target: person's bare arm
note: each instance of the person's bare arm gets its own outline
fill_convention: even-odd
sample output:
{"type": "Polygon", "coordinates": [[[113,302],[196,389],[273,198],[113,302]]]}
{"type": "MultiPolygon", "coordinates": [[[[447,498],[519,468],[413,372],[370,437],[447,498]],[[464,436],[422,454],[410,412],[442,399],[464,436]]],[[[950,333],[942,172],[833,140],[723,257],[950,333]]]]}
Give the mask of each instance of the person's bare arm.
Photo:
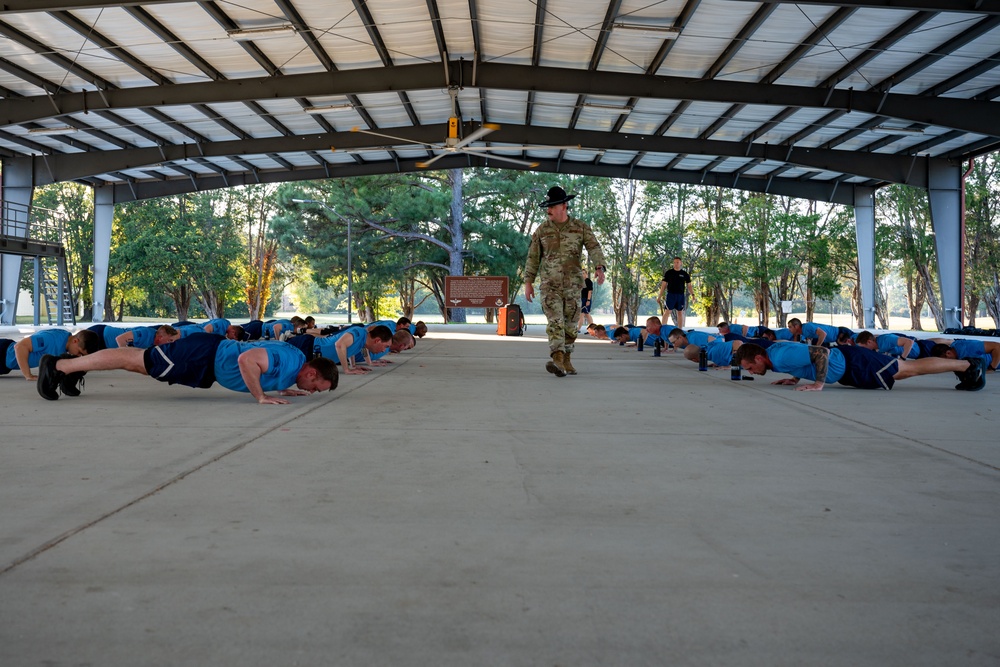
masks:
{"type": "Polygon", "coordinates": [[[134,340],[134,334],[132,331],[128,331],[116,337],[116,343],[120,349],[121,348],[128,347],[134,340]]]}
{"type": "Polygon", "coordinates": [[[282,398],[267,395],[262,388],[260,380],[262,374],[269,369],[269,360],[267,352],[264,348],[255,348],[242,353],[238,358],[238,364],[242,378],[249,391],[259,404],[285,404],[289,402],[282,398]]]}
{"type": "Polygon", "coordinates": [[[798,387],[795,390],[802,391],[821,391],[825,383],[828,370],[830,349],[819,346],[809,346],[810,361],[814,368],[816,380],[811,384],[798,387]]]}
{"type": "Polygon", "coordinates": [[[903,337],[899,337],[897,344],[899,344],[902,349],[901,358],[905,359],[909,358],[910,353],[915,342],[915,341],[909,338],[903,337]]]}
{"type": "Polygon", "coordinates": [[[347,354],[347,350],[354,341],[354,335],[350,333],[344,333],[337,341],[335,346],[337,354],[343,373],[348,374],[364,374],[368,370],[350,366],[347,354]]]}
{"type": "Polygon", "coordinates": [[[15,355],[20,371],[26,380],[33,381],[37,381],[37,377],[31,373],[29,356],[33,349],[33,345],[30,337],[26,337],[14,345],[15,355]]]}

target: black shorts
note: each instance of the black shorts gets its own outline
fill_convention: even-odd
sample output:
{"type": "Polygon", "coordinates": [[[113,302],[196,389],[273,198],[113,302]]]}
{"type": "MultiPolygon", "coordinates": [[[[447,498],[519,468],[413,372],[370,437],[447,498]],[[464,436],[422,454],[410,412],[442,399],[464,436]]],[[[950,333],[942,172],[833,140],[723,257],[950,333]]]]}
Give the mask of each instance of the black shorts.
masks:
{"type": "Polygon", "coordinates": [[[208,388],[215,382],[214,367],[216,351],[225,338],[212,333],[193,333],[176,341],[146,349],[144,353],[144,364],[146,371],[151,377],[169,384],[179,384],[195,388],[208,388]]]}
{"type": "Polygon", "coordinates": [[[838,383],[864,389],[878,389],[891,390],[894,384],[894,376],[898,371],[898,362],[895,358],[875,352],[866,348],[855,346],[839,346],[835,348],[843,354],[845,361],[845,371],[838,383]]]}

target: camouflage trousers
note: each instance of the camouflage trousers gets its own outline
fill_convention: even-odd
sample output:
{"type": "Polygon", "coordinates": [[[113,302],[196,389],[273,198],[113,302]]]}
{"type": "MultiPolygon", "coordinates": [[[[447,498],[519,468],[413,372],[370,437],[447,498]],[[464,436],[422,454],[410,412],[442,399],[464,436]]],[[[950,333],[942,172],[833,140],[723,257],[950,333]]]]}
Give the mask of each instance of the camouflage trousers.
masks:
{"type": "Polygon", "coordinates": [[[560,351],[572,353],[577,336],[577,326],[581,305],[580,288],[549,289],[542,292],[541,307],[547,319],[546,333],[548,338],[551,352],[560,351]]]}

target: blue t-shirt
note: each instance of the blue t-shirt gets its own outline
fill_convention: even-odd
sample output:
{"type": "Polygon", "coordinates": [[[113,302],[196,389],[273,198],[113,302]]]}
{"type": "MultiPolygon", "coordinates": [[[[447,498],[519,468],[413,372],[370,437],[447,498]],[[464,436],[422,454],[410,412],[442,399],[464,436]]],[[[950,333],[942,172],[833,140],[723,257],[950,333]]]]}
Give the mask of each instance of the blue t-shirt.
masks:
{"type": "Polygon", "coordinates": [[[973,339],[955,339],[952,343],[951,347],[956,353],[959,359],[963,359],[967,357],[982,357],[988,366],[993,362],[990,354],[986,352],[984,342],[973,339]]]}
{"type": "Polygon", "coordinates": [[[824,341],[825,344],[835,343],[839,332],[839,328],[835,326],[822,324],[811,322],[806,322],[802,324],[801,339],[816,339],[820,330],[824,331],[826,334],[824,341]]]}
{"type": "Polygon", "coordinates": [[[274,325],[281,325],[281,330],[278,335],[280,335],[292,329],[293,325],[291,321],[286,319],[282,319],[263,323],[262,329],[262,337],[271,339],[276,338],[274,331],[274,325]]]}
{"type": "Polygon", "coordinates": [[[389,329],[391,333],[396,333],[396,322],[389,320],[380,320],[366,326],[366,328],[372,328],[376,326],[385,326],[389,329]]]}
{"type": "Polygon", "coordinates": [[[205,323],[202,327],[204,331],[208,331],[207,326],[212,324],[212,329],[210,333],[225,336],[228,328],[231,324],[228,319],[220,318],[214,318],[216,319],[211,319],[205,323]]]}
{"type": "MultiPolygon", "coordinates": [[[[45,329],[30,336],[32,351],[28,354],[29,367],[34,368],[38,367],[41,357],[48,354],[57,356],[66,353],[66,349],[71,333],[63,329],[45,329]]],[[[5,364],[11,370],[19,369],[15,349],[15,344],[10,344],[7,350],[5,364]]]]}
{"type": "MultiPolygon", "coordinates": [[[[901,355],[903,351],[902,347],[899,343],[899,338],[911,338],[906,336],[891,333],[889,334],[883,334],[876,337],[876,342],[879,353],[891,356],[897,357],[901,355]]],[[[916,360],[919,356],[919,346],[914,343],[910,350],[907,358],[916,360]]]]}
{"type": "MultiPolygon", "coordinates": [[[[815,371],[810,359],[809,346],[796,343],[776,343],[766,350],[775,372],[786,373],[798,378],[814,381],[816,380],[815,371]]],[[[828,370],[825,383],[834,383],[840,380],[846,370],[846,363],[842,354],[835,348],[830,348],[828,370]]]]}
{"type": "Polygon", "coordinates": [[[689,344],[697,345],[701,347],[707,347],[712,342],[719,339],[719,337],[708,334],[708,333],[695,330],[692,330],[685,332],[689,344]]]}
{"type": "Polygon", "coordinates": [[[722,367],[731,365],[733,353],[733,348],[732,341],[726,342],[720,339],[705,346],[706,353],[708,360],[715,365],[722,367]]]}
{"type": "Polygon", "coordinates": [[[132,347],[141,348],[149,348],[154,346],[155,337],[159,327],[155,326],[139,326],[127,330],[133,333],[132,347]]]}
{"type": "Polygon", "coordinates": [[[180,338],[184,338],[191,334],[196,333],[205,333],[202,325],[194,324],[187,325],[183,325],[174,327],[180,334],[180,338]]]}
{"type": "Polygon", "coordinates": [[[792,341],[793,337],[791,331],[787,328],[781,328],[773,330],[778,341],[792,341]]]}
{"type": "Polygon", "coordinates": [[[106,326],[102,332],[104,344],[107,349],[111,349],[118,348],[117,337],[127,332],[129,329],[109,326],[106,326]]]}
{"type": "Polygon", "coordinates": [[[261,374],[260,383],[264,391],[280,391],[294,386],[299,372],[306,361],[306,357],[299,349],[280,341],[245,342],[229,340],[225,340],[220,343],[216,353],[214,367],[216,382],[227,389],[243,392],[249,392],[239,368],[238,358],[243,352],[259,347],[265,348],[268,356],[268,369],[261,374]]]}
{"type": "Polygon", "coordinates": [[[367,330],[363,327],[351,327],[346,330],[328,337],[317,338],[314,347],[315,352],[321,356],[328,358],[332,360],[339,365],[340,361],[336,349],[336,343],[344,336],[350,334],[353,338],[353,342],[348,346],[345,357],[349,360],[353,359],[362,352],[367,341],[367,330]]]}

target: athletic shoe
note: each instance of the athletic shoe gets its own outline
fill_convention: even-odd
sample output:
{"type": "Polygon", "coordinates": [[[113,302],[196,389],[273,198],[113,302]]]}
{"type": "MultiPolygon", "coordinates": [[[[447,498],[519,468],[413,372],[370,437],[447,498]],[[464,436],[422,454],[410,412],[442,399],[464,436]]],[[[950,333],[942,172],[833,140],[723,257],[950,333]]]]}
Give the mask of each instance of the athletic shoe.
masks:
{"type": "Polygon", "coordinates": [[[63,374],[60,384],[60,390],[64,395],[73,397],[80,396],[85,382],[84,379],[85,371],[78,371],[78,372],[67,374],[63,374]]]}
{"type": "MultiPolygon", "coordinates": [[[[74,373],[64,374],[60,381],[60,390],[63,395],[74,397],[80,396],[84,383],[83,377],[87,371],[79,371],[74,373]]],[[[59,356],[58,359],[74,359],[76,357],[67,353],[59,356]]]]}
{"type": "Polygon", "coordinates": [[[58,400],[59,396],[58,388],[62,381],[65,374],[56,369],[57,357],[52,355],[44,355],[39,362],[39,372],[37,384],[38,393],[44,398],[48,400],[58,400]]]}
{"type": "Polygon", "coordinates": [[[962,381],[959,386],[960,389],[968,391],[977,391],[985,388],[985,363],[982,358],[974,357],[967,357],[962,360],[969,362],[970,366],[967,370],[962,372],[959,376],[962,381]]]}

